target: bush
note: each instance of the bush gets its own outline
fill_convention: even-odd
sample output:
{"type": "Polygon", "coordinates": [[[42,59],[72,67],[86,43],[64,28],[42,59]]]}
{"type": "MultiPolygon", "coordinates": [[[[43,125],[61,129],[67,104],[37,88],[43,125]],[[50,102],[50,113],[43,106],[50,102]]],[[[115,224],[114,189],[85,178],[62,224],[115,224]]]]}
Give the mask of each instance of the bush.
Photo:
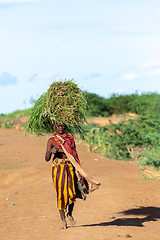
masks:
{"type": "Polygon", "coordinates": [[[14,119],[26,116],[30,116],[31,112],[31,108],[29,109],[21,110],[17,110],[13,112],[6,115],[5,114],[5,118],[12,119],[14,119]]]}
{"type": "Polygon", "coordinates": [[[117,124],[110,123],[110,125],[103,127],[98,125],[93,127],[92,128],[88,127],[87,132],[85,139],[86,142],[89,147],[90,151],[96,151],[102,153],[107,157],[117,159],[130,160],[139,159],[143,163],[151,165],[155,167],[160,167],[160,156],[159,152],[160,142],[160,115],[155,115],[151,114],[153,115],[140,116],[136,119],[130,119],[127,121],[123,121],[117,124]]]}
{"type": "Polygon", "coordinates": [[[2,128],[9,128],[7,129],[15,128],[15,127],[12,120],[11,121],[7,120],[4,120],[2,123],[2,128]]]}
{"type": "Polygon", "coordinates": [[[101,97],[98,95],[93,93],[89,93],[85,91],[86,92],[83,92],[85,100],[86,98],[87,104],[87,117],[94,117],[101,116],[105,116],[105,117],[110,115],[109,108],[108,110],[108,105],[105,98],[101,97]]]}

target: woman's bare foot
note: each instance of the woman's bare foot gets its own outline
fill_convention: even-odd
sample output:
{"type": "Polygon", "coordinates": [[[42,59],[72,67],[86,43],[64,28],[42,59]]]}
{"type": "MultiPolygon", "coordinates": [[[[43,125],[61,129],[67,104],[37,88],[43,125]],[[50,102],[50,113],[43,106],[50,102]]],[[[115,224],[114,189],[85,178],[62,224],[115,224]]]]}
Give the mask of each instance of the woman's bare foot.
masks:
{"type": "Polygon", "coordinates": [[[67,223],[65,219],[63,220],[62,221],[62,227],[61,225],[60,229],[67,229],[67,223]]]}
{"type": "Polygon", "coordinates": [[[76,224],[76,222],[73,217],[74,216],[70,216],[69,214],[67,214],[68,220],[69,218],[70,223],[72,226],[76,224]]]}

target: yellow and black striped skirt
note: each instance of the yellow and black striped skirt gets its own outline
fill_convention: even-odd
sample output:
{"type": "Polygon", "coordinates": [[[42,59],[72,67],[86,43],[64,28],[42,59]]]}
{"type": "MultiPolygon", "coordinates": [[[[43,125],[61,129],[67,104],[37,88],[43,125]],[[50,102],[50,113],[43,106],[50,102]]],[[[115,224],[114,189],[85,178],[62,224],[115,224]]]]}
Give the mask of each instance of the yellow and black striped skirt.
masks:
{"type": "Polygon", "coordinates": [[[75,194],[76,196],[75,187],[75,171],[73,166],[67,159],[66,161],[62,161],[59,163],[54,163],[53,161],[51,169],[53,182],[56,190],[57,196],[57,206],[59,210],[66,210],[68,205],[75,201],[75,194]]]}

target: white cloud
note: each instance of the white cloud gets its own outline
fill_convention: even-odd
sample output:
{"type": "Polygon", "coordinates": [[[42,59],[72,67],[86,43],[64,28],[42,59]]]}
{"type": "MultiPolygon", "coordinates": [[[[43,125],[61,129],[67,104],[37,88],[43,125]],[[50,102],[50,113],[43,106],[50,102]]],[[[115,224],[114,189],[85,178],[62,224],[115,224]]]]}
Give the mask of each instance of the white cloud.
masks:
{"type": "Polygon", "coordinates": [[[150,76],[160,76],[160,68],[159,68],[155,70],[154,70],[149,73],[150,76]]]}
{"type": "Polygon", "coordinates": [[[131,73],[129,74],[125,74],[120,77],[120,80],[128,81],[138,79],[139,76],[137,74],[131,73]]]}
{"type": "Polygon", "coordinates": [[[155,77],[159,77],[160,75],[160,59],[154,59],[149,61],[143,62],[140,64],[134,67],[134,69],[130,68],[130,71],[132,71],[132,73],[128,73],[121,74],[120,79],[121,80],[126,81],[130,81],[139,79],[141,76],[141,79],[146,78],[155,77]],[[133,72],[134,70],[136,72],[133,72]]]}
{"type": "Polygon", "coordinates": [[[55,76],[55,74],[54,73],[42,74],[38,74],[36,73],[32,75],[28,80],[30,82],[32,82],[38,80],[42,80],[47,79],[45,80],[49,79],[53,79],[55,76]]]}
{"type": "Polygon", "coordinates": [[[158,58],[157,60],[153,60],[145,62],[144,61],[141,65],[140,63],[140,67],[143,67],[141,68],[146,69],[151,68],[160,67],[160,61],[158,58]]]}

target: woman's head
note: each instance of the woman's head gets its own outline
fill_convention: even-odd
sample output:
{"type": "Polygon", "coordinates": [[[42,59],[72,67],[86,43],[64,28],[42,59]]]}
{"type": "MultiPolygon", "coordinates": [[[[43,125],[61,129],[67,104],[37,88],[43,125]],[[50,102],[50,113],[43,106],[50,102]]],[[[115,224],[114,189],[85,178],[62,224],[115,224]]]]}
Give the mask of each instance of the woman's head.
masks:
{"type": "Polygon", "coordinates": [[[65,130],[65,126],[66,128],[65,124],[58,123],[54,123],[53,126],[53,127],[56,132],[57,133],[59,134],[63,134],[65,130]]]}

